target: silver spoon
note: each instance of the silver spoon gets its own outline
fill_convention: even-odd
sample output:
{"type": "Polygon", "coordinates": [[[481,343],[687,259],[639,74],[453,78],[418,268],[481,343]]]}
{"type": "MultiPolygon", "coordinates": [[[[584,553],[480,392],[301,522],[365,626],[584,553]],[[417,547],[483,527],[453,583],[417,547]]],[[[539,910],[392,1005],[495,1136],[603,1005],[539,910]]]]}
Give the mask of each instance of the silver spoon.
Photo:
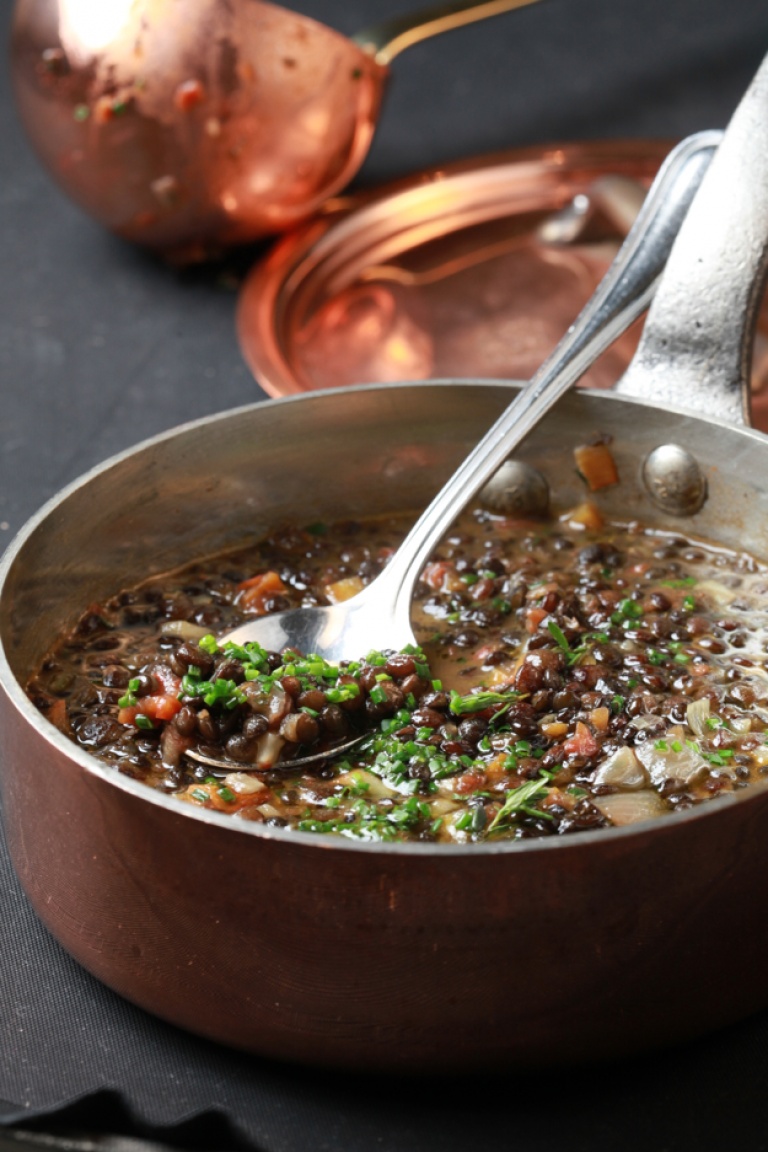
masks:
{"type": "MultiPolygon", "coordinates": [[[[409,619],[413,587],[431,553],[462,510],[554,404],[647,307],[652,298],[676,235],[721,139],[721,132],[704,132],[687,138],[671,152],[656,178],[625,241],[598,288],[551,355],[461,465],[412,528],[382,573],[357,595],[339,604],[292,609],[249,621],[220,638],[219,644],[255,642],[271,652],[290,648],[303,654],[315,653],[330,662],[359,658],[373,650],[398,650],[416,642],[409,619]]],[[[250,767],[189,752],[188,757],[222,769],[248,771],[250,767]]],[[[335,753],[324,751],[275,766],[289,768],[328,758],[335,753]]]]}
{"type": "Polygon", "coordinates": [[[183,754],[188,758],[211,769],[211,775],[219,776],[234,772],[257,772],[262,773],[291,770],[335,757],[361,744],[371,733],[367,732],[328,746],[322,751],[276,761],[267,767],[258,767],[252,764],[239,762],[222,757],[213,757],[194,749],[189,749],[183,754]]]}
{"type": "Polygon", "coordinates": [[[316,653],[331,662],[358,658],[371,650],[398,649],[415,642],[409,618],[413,586],[432,551],[458,515],[558,399],[648,306],[677,232],[721,138],[721,132],[705,132],[685,139],[666,159],[628,236],[597,290],[552,354],[457,470],[414,525],[382,573],[356,596],[335,605],[292,609],[249,621],[222,638],[238,643],[257,642],[266,650],[280,651],[287,647],[303,653],[316,653]]]}

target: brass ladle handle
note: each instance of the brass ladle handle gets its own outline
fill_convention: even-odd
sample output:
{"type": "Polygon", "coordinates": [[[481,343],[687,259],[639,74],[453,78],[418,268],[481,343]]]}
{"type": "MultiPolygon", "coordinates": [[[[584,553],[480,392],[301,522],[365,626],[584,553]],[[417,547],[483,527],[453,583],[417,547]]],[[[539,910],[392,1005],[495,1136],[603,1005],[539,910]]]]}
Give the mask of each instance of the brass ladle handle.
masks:
{"type": "Polygon", "coordinates": [[[350,38],[378,63],[385,66],[404,50],[425,39],[484,19],[533,4],[539,0],[474,0],[470,2],[464,1],[457,3],[448,3],[413,14],[392,19],[362,30],[350,38]]]}

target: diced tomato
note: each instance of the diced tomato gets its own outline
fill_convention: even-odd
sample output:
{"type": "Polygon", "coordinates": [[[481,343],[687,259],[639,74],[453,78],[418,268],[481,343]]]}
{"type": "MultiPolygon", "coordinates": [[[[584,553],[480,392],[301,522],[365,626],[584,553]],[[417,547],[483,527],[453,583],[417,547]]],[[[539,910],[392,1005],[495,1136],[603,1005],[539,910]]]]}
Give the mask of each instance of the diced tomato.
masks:
{"type": "Polygon", "coordinates": [[[235,601],[239,606],[258,615],[266,614],[265,600],[270,596],[287,592],[287,587],[277,572],[270,570],[242,582],[238,587],[236,592],[235,601]]]}
{"type": "Polygon", "coordinates": [[[475,770],[471,770],[457,777],[453,785],[453,791],[457,794],[463,795],[471,793],[485,787],[487,783],[486,773],[475,770]]]}
{"type": "Polygon", "coordinates": [[[442,590],[448,576],[454,574],[454,566],[452,562],[448,561],[437,561],[427,564],[421,575],[421,580],[431,588],[436,591],[442,590]]]}
{"type": "Polygon", "coordinates": [[[181,710],[182,704],[175,695],[152,695],[139,698],[136,705],[121,708],[118,713],[118,722],[127,725],[135,725],[137,715],[143,715],[151,720],[166,721],[170,720],[181,710]]]}
{"type": "Polygon", "coordinates": [[[170,668],[162,664],[152,665],[150,672],[154,682],[153,687],[159,684],[162,688],[162,693],[153,693],[153,695],[164,696],[170,696],[177,697],[180,691],[181,683],[180,678],[174,674],[170,668]]]}
{"type": "Polygon", "coordinates": [[[479,602],[485,601],[492,595],[495,590],[495,581],[491,578],[482,578],[475,584],[471,586],[470,593],[473,600],[479,602]]]}
{"type": "Polygon", "coordinates": [[[475,655],[476,660],[482,665],[492,654],[498,650],[498,645],[490,643],[481,646],[476,650],[475,655]]]}
{"type": "Polygon", "coordinates": [[[545,809],[549,807],[559,807],[571,811],[575,806],[577,802],[577,798],[571,794],[564,791],[557,787],[549,788],[547,795],[539,802],[541,807],[545,809]]]}
{"type": "Polygon", "coordinates": [[[578,721],[574,735],[564,741],[563,748],[566,754],[587,757],[594,755],[599,749],[600,745],[588,727],[582,721],[578,721]]]}
{"type": "Polygon", "coordinates": [[[175,105],[180,111],[187,112],[203,101],[206,95],[205,89],[202,83],[196,79],[189,79],[178,85],[174,94],[174,101],[175,105]]]}
{"type": "Polygon", "coordinates": [[[531,607],[526,610],[525,619],[526,630],[530,634],[535,633],[541,623],[549,614],[541,607],[531,607]]]}

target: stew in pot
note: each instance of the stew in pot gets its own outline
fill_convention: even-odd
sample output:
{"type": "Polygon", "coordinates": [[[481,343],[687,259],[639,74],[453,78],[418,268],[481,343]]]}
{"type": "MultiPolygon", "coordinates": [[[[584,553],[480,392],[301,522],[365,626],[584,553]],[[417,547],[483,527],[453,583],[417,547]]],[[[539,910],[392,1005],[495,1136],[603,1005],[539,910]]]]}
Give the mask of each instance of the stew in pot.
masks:
{"type": "Polygon", "coordinates": [[[751,556],[634,524],[605,524],[590,502],[549,523],[508,519],[477,507],[464,514],[421,575],[413,619],[421,647],[412,651],[371,653],[338,669],[309,654],[219,644],[216,638],[252,616],[353,595],[379,572],[409,525],[403,518],[290,526],[245,549],[201,561],[90,606],[72,633],[56,642],[27,689],[33,702],[55,725],[101,761],[188,804],[299,831],[381,841],[405,839],[455,843],[551,836],[648,820],[760,783],[768,772],[767,567],[751,556]],[[191,750],[229,762],[232,769],[216,773],[186,755],[191,750]],[[329,753],[322,762],[291,770],[290,757],[320,749],[329,753]],[[356,748],[335,756],[332,747],[359,733],[367,736],[356,748]]]}

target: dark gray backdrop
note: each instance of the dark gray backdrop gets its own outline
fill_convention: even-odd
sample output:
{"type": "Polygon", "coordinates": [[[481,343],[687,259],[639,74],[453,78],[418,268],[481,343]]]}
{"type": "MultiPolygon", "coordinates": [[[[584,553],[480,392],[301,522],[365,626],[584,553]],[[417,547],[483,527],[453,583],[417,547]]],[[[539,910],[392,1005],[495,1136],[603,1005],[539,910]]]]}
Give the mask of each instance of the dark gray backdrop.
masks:
{"type": "MultiPolygon", "coordinates": [[[[217,1048],[158,1023],[101,987],[66,957],[33,917],[0,850],[0,1097],[29,1114],[86,1096],[80,1113],[56,1113],[41,1124],[70,1123],[156,1135],[185,1147],[256,1147],[283,1152],[304,1149],[405,1152],[477,1146],[535,1152],[616,1149],[686,1152],[731,1147],[768,1149],[768,1016],[761,1016],[682,1049],[606,1069],[467,1084],[441,1084],[397,1085],[284,1068],[217,1048]],[[163,1127],[217,1108],[216,1114],[179,1129],[163,1127]],[[107,1087],[118,1095],[92,1095],[107,1087]]],[[[63,198],[29,152],[14,116],[5,68],[0,73],[0,551],[29,514],[65,483],[99,460],[163,428],[263,396],[239,355],[234,332],[232,278],[255,254],[239,254],[223,267],[176,273],[104,233],[63,198]]],[[[675,137],[724,123],[768,47],[768,8],[760,0],[548,0],[540,5],[419,46],[397,60],[378,135],[358,182],[371,185],[437,162],[520,145],[573,139],[630,136],[675,137]]],[[[294,7],[349,34],[382,16],[417,10],[414,0],[384,5],[370,0],[305,0],[294,7]]],[[[763,980],[764,973],[743,972],[735,955],[733,979],[763,980]]],[[[12,4],[0,0],[0,19],[6,28],[12,4]]]]}

